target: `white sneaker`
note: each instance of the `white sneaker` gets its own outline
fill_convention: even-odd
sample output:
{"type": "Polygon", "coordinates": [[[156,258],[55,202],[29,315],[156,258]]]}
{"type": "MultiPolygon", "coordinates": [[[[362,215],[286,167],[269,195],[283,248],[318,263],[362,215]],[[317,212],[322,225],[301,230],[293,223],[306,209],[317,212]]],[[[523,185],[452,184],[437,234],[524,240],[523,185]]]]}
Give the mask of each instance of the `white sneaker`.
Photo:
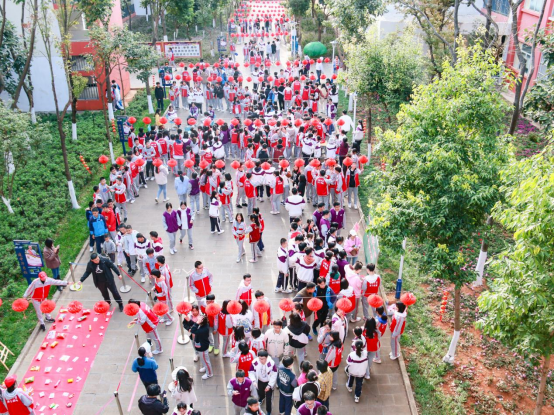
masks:
{"type": "Polygon", "coordinates": [[[141,283],[145,283],[145,277],[143,277],[145,276],[141,277],[141,283]]]}
{"type": "Polygon", "coordinates": [[[350,392],[352,392],[352,388],[348,386],[348,383],[346,383],[346,389],[350,392]]]}
{"type": "Polygon", "coordinates": [[[148,187],[146,184],[142,185],[145,186],[143,187],[147,189],[148,187]]]}
{"type": "Polygon", "coordinates": [[[280,288],[275,288],[274,292],[277,293],[283,292],[282,291],[282,289],[280,288]]]}
{"type": "Polygon", "coordinates": [[[289,288],[285,290],[284,293],[285,293],[289,294],[293,292],[292,289],[289,288]]]}
{"type": "Polygon", "coordinates": [[[356,205],[354,205],[354,209],[358,209],[358,206],[356,205]]]}
{"type": "Polygon", "coordinates": [[[231,358],[232,357],[231,354],[224,354],[223,353],[222,358],[231,358]]]}
{"type": "Polygon", "coordinates": [[[170,254],[174,254],[174,251],[170,249],[170,254]]]}
{"type": "Polygon", "coordinates": [[[212,377],[213,377],[213,373],[212,375],[204,374],[202,377],[203,380],[206,380],[212,377]]]}
{"type": "Polygon", "coordinates": [[[167,202],[169,201],[169,198],[167,198],[162,201],[167,202]]]}
{"type": "Polygon", "coordinates": [[[92,253],[94,250],[93,246],[92,248],[91,246],[89,249],[89,253],[90,251],[92,253]]]}
{"type": "Polygon", "coordinates": [[[221,230],[217,233],[220,234],[221,234],[225,232],[225,230],[221,230]]]}
{"type": "Polygon", "coordinates": [[[370,375],[366,375],[364,378],[368,380],[370,379],[370,375]]]}
{"type": "Polygon", "coordinates": [[[152,351],[152,354],[157,355],[163,353],[163,350],[156,350],[152,351]]]}
{"type": "Polygon", "coordinates": [[[134,199],[129,202],[132,204],[136,201],[134,199]]]}
{"type": "Polygon", "coordinates": [[[349,202],[348,207],[348,208],[352,208],[351,204],[349,202]]]}
{"type": "Polygon", "coordinates": [[[174,320],[170,320],[172,321],[166,321],[166,326],[169,326],[173,324],[174,320]]]}
{"type": "Polygon", "coordinates": [[[155,197],[155,202],[158,203],[159,202],[157,197],[156,199],[155,197]]]}
{"type": "Polygon", "coordinates": [[[241,258],[237,258],[236,262],[239,263],[241,262],[241,258]]]}
{"type": "Polygon", "coordinates": [[[204,367],[203,367],[199,369],[199,372],[202,373],[206,372],[206,368],[204,367]]]}
{"type": "Polygon", "coordinates": [[[212,234],[216,233],[214,232],[216,231],[211,231],[212,234]]]}
{"type": "Polygon", "coordinates": [[[194,362],[198,362],[199,360],[199,356],[195,355],[194,360],[194,362]]]}
{"type": "Polygon", "coordinates": [[[359,397],[355,397],[354,399],[355,403],[359,403],[359,397]]]}
{"type": "Polygon", "coordinates": [[[381,360],[379,359],[375,359],[374,357],[373,362],[377,364],[381,364],[381,360]]]}

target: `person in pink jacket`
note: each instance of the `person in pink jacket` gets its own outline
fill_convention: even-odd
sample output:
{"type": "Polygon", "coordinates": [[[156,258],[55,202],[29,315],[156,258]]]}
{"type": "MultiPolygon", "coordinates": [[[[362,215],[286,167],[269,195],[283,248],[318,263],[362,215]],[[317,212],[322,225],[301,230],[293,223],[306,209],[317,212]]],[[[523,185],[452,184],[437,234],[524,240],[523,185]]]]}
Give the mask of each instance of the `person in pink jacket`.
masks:
{"type": "Polygon", "coordinates": [[[347,239],[344,244],[344,249],[347,254],[347,259],[349,263],[353,265],[357,262],[358,256],[362,246],[362,241],[358,236],[355,230],[351,230],[347,239]]]}

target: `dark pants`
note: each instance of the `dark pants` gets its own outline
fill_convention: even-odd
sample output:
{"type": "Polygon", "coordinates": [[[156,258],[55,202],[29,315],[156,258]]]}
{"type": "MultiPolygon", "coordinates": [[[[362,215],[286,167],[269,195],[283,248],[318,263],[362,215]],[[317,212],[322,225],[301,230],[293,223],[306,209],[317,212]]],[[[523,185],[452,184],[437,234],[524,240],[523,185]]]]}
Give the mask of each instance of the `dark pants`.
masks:
{"type": "Polygon", "coordinates": [[[285,274],[281,272],[279,272],[278,277],[278,279],[276,287],[278,288],[287,289],[289,280],[289,276],[285,276],[285,274]]]}
{"type": "Polygon", "coordinates": [[[126,263],[129,271],[133,270],[131,268],[131,261],[130,257],[127,253],[123,252],[126,262],[126,263]]]}
{"type": "Polygon", "coordinates": [[[211,231],[212,232],[216,231],[220,232],[219,219],[218,217],[210,217],[211,231]]]}
{"type": "MultiPolygon", "coordinates": [[[[315,312],[315,317],[314,322],[312,326],[313,332],[317,332],[318,325],[319,326],[323,326],[328,314],[329,309],[326,307],[324,307],[318,311],[315,312]]],[[[324,299],[324,305],[326,305],[326,301],[324,299]]]]}
{"type": "Polygon", "coordinates": [[[146,177],[154,177],[154,168],[153,161],[147,161],[146,164],[146,177]]]}
{"type": "Polygon", "coordinates": [[[104,300],[111,305],[111,301],[110,297],[109,292],[111,292],[116,302],[121,306],[123,306],[122,300],[114,281],[109,282],[105,280],[97,282],[97,287],[100,291],[104,300]]]}
{"type": "Polygon", "coordinates": [[[355,381],[356,384],[355,389],[355,397],[360,397],[362,391],[363,377],[355,377],[350,375],[348,379],[348,385],[351,389],[355,381]]]}
{"type": "Polygon", "coordinates": [[[283,111],[285,107],[284,98],[281,98],[281,96],[279,96],[278,101],[280,110],[283,111]]]}
{"type": "Polygon", "coordinates": [[[154,384],[158,384],[158,381],[157,380],[153,381],[147,381],[149,382],[142,380],[141,380],[143,384],[145,387],[146,389],[149,385],[154,384]]]}
{"type": "Polygon", "coordinates": [[[101,254],[102,252],[102,248],[101,248],[104,237],[102,236],[94,236],[94,241],[96,246],[96,250],[98,254],[101,254]]]}
{"type": "Polygon", "coordinates": [[[279,407],[279,412],[280,414],[291,415],[292,409],[293,404],[292,395],[288,396],[286,396],[281,393],[280,392],[279,407]]]}
{"type": "Polygon", "coordinates": [[[259,251],[263,251],[265,246],[262,240],[263,235],[263,231],[261,234],[260,232],[260,240],[258,242],[258,248],[261,250],[259,251]]]}
{"type": "Polygon", "coordinates": [[[146,185],[145,177],[144,176],[144,172],[142,171],[140,172],[139,173],[139,185],[141,184],[146,185]]]}
{"type": "Polygon", "coordinates": [[[164,101],[163,98],[156,98],[157,104],[157,109],[159,109],[163,111],[164,104],[163,101],[164,101]]]}
{"type": "Polygon", "coordinates": [[[318,398],[317,401],[318,401],[323,405],[327,407],[328,410],[329,408],[329,398],[325,400],[322,400],[318,398]]]}
{"type": "Polygon", "coordinates": [[[264,194],[264,186],[262,185],[256,187],[257,195],[259,198],[263,198],[264,194]]]}
{"type": "Polygon", "coordinates": [[[306,287],[307,285],[307,283],[300,281],[298,281],[298,291],[299,291],[306,287]]]}
{"type": "Polygon", "coordinates": [[[260,405],[260,409],[261,407],[261,403],[264,399],[265,397],[266,405],[266,414],[269,415],[271,414],[272,408],[273,389],[270,388],[270,390],[266,392],[265,390],[268,385],[268,382],[258,381],[258,394],[260,405]]]}

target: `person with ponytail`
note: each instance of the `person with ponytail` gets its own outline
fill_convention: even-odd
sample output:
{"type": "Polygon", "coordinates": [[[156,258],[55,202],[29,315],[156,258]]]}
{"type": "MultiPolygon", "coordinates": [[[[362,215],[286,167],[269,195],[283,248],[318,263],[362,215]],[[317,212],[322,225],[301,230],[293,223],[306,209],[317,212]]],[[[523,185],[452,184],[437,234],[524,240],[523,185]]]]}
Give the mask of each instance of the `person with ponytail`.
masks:
{"type": "Polygon", "coordinates": [[[135,359],[132,365],[132,371],[136,373],[138,372],[141,380],[146,389],[150,384],[158,384],[158,380],[156,372],[158,368],[158,364],[154,359],[149,357],[145,348],[141,346],[138,350],[139,357],[135,359]]]}
{"type": "Polygon", "coordinates": [[[355,380],[356,384],[354,398],[355,403],[358,403],[361,395],[364,375],[366,375],[368,368],[368,353],[362,340],[355,341],[355,351],[351,352],[347,358],[348,380],[346,387],[349,392],[352,392],[352,388],[355,380]]]}
{"type": "MultiPolygon", "coordinates": [[[[380,331],[377,328],[377,323],[374,317],[370,317],[365,323],[363,334],[365,338],[368,354],[368,367],[365,378],[368,379],[370,378],[370,371],[372,363],[377,360],[374,360],[380,349],[380,339],[382,335],[380,331]]],[[[386,327],[386,319],[385,321],[385,329],[386,327]]]]}
{"type": "Polygon", "coordinates": [[[178,403],[184,403],[188,408],[192,409],[197,400],[193,383],[193,379],[190,375],[186,367],[176,367],[172,374],[173,383],[170,383],[169,388],[171,395],[176,401],[178,403]]]}

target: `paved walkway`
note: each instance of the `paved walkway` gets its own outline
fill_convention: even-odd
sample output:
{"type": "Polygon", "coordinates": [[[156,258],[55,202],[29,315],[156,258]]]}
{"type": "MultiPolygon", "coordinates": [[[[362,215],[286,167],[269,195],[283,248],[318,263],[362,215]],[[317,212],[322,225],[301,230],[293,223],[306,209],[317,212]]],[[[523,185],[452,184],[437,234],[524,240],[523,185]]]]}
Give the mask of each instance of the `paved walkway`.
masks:
{"type": "MultiPolygon", "coordinates": [[[[166,257],[174,275],[173,297],[179,301],[185,293],[186,271],[192,270],[195,260],[201,260],[214,276],[216,301],[221,304],[223,300],[233,298],[243,274],[250,273],[253,277],[253,288],[262,290],[270,299],[274,313],[279,312],[278,303],[281,298],[294,296],[273,292],[277,278],[276,254],[279,240],[287,235],[289,222],[284,207],[281,215],[269,215],[270,205],[267,199],[260,206],[266,225],[263,239],[266,247],[263,258],[255,265],[246,261],[236,264],[236,246],[232,236],[230,223],[223,223],[224,235],[210,234],[207,211],[201,210],[194,224],[194,251],[189,250],[186,242],[178,247],[178,254],[169,255],[168,240],[162,226],[163,203],[156,204],[154,200],[157,189],[155,182],[148,182],[149,189],[141,189],[140,196],[130,208],[128,223],[136,230],[147,235],[149,231],[157,230],[164,240],[166,257]]],[[[135,336],[136,328],[128,329],[127,325],[131,319],[122,313],[116,312],[110,323],[90,374],[86,380],[84,389],[75,408],[75,414],[119,414],[113,394],[118,388],[124,414],[140,414],[136,401],[144,392],[144,388],[130,368],[132,361],[136,356],[135,336]]],[[[339,372],[339,388],[331,395],[330,410],[333,414],[410,414],[410,409],[398,361],[389,361],[388,356],[390,350],[389,331],[382,342],[383,364],[373,364],[371,379],[365,381],[360,403],[354,404],[352,393],[348,393],[345,387],[344,359],[339,372]]],[[[169,383],[171,370],[169,359],[173,357],[175,366],[183,365],[188,368],[195,380],[195,388],[199,401],[196,406],[204,414],[233,414],[232,403],[226,393],[226,383],[234,376],[235,366],[219,356],[211,358],[214,369],[214,377],[206,381],[201,380],[200,365],[193,362],[192,344],[176,345],[172,355],[172,347],[179,328],[176,321],[172,326],[159,325],[159,331],[165,352],[155,358],[159,365],[158,376],[164,387],[169,383]]],[[[71,300],[80,300],[86,308],[91,308],[100,297],[90,277],[80,292],[65,290],[57,305],[65,305],[71,300]]],[[[18,372],[22,373],[29,365],[35,351],[39,350],[42,339],[41,334],[29,347],[30,354],[23,358],[18,372]]],[[[122,296],[125,301],[131,298],[146,300],[145,292],[131,282],[132,290],[122,296]]],[[[347,209],[347,231],[359,220],[358,210],[347,209]]],[[[315,362],[318,358],[317,341],[309,343],[307,359],[315,362]]],[[[173,178],[169,179],[168,188],[170,201],[176,205],[178,199],[173,187],[173,178]]],[[[84,266],[78,266],[75,271],[77,279],[83,274],[84,266]]],[[[141,343],[145,341],[145,335],[139,327],[138,334],[141,343]]],[[[78,262],[86,263],[89,257],[88,250],[78,262]]],[[[278,392],[274,401],[274,414],[278,409],[278,392]]],[[[227,120],[231,118],[228,113],[216,115],[227,120]]],[[[305,215],[311,215],[311,205],[305,215]]],[[[170,397],[170,406],[175,406],[174,402],[170,397]]],[[[186,117],[181,109],[180,117],[186,117]]],[[[149,290],[148,283],[143,286],[149,290]]]]}

